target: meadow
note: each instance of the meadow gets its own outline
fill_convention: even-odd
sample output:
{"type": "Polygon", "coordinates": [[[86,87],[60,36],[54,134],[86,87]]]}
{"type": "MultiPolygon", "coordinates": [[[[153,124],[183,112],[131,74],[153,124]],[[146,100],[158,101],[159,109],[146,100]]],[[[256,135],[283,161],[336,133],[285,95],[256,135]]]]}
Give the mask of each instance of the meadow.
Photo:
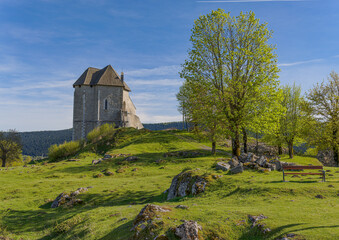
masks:
{"type": "MultiPolygon", "coordinates": [[[[0,172],[0,239],[130,239],[133,235],[132,227],[135,217],[147,203],[170,207],[172,211],[163,216],[164,225],[158,230],[158,234],[167,234],[170,239],[176,239],[169,229],[182,224],[181,220],[195,220],[202,226],[202,236],[206,239],[277,239],[292,233],[296,235],[292,239],[339,239],[339,168],[324,167],[327,172],[326,182],[322,182],[318,176],[287,177],[288,182],[282,182],[282,173],[277,171],[266,173],[249,170],[234,175],[215,169],[215,163],[223,159],[230,159],[230,149],[219,146],[217,155],[211,155],[205,143],[197,141],[192,134],[184,131],[153,131],[129,129],[121,129],[117,137],[85,146],[77,155],[73,156],[77,161],[66,159],[56,162],[44,161],[17,167],[2,168],[0,172]],[[196,196],[190,196],[167,201],[164,191],[168,189],[174,176],[187,169],[199,169],[200,172],[221,177],[210,181],[205,192],[196,196]],[[62,192],[73,191],[80,187],[93,187],[78,196],[85,202],[79,206],[51,208],[52,201],[62,192]],[[264,235],[255,228],[251,228],[248,218],[248,214],[255,215],[264,214],[267,218],[262,221],[272,230],[264,235]],[[101,158],[106,154],[130,154],[139,158],[134,162],[127,162],[123,156],[106,160],[93,166],[91,160],[101,158]],[[198,152],[202,154],[195,157],[182,157],[178,156],[164,157],[165,153],[176,151],[198,152]],[[94,177],[105,171],[110,171],[115,174],[111,176],[94,177]],[[188,209],[175,208],[178,204],[187,205],[188,209]]],[[[283,155],[280,160],[294,162],[301,165],[309,164],[322,165],[316,158],[299,156],[290,159],[283,155]]]]}

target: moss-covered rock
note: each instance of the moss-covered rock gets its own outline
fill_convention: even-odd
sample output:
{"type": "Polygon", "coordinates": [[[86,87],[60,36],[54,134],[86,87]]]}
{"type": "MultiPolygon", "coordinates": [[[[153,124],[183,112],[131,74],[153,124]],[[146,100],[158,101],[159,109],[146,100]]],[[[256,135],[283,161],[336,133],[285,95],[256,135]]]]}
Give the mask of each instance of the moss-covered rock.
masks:
{"type": "Polygon", "coordinates": [[[194,170],[188,170],[190,171],[185,171],[179,174],[173,178],[172,183],[168,191],[167,200],[174,199],[172,198],[178,197],[182,197],[192,195],[196,195],[205,191],[205,189],[207,182],[206,178],[200,175],[198,175],[198,171],[194,170]]]}

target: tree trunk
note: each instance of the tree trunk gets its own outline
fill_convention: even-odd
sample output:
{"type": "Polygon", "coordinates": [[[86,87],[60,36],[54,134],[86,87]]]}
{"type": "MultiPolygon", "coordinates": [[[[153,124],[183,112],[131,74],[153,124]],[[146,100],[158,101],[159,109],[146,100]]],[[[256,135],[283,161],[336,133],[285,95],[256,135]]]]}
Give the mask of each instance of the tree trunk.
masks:
{"type": "Polygon", "coordinates": [[[258,142],[258,133],[256,133],[256,142],[255,153],[258,154],[259,145],[258,142]]]}
{"type": "Polygon", "coordinates": [[[293,140],[291,141],[289,141],[288,144],[289,158],[292,159],[293,157],[293,140]]]}
{"type": "Polygon", "coordinates": [[[242,129],[243,133],[243,143],[244,153],[248,153],[247,140],[247,133],[245,128],[242,129]]]}
{"type": "Polygon", "coordinates": [[[216,152],[216,142],[214,141],[212,141],[212,154],[214,155],[216,152]]]}
{"type": "Polygon", "coordinates": [[[238,127],[235,131],[235,136],[232,142],[232,155],[234,156],[238,156],[236,157],[240,156],[240,151],[241,153],[240,146],[240,136],[238,127]]]}
{"type": "Polygon", "coordinates": [[[2,167],[6,167],[6,156],[4,153],[2,156],[2,167]]]}
{"type": "Polygon", "coordinates": [[[339,155],[338,151],[339,152],[336,144],[337,142],[337,131],[336,128],[333,132],[334,143],[333,144],[333,157],[335,162],[339,165],[339,155]]]}
{"type": "Polygon", "coordinates": [[[282,155],[282,148],[281,144],[278,144],[278,155],[282,155]]]}

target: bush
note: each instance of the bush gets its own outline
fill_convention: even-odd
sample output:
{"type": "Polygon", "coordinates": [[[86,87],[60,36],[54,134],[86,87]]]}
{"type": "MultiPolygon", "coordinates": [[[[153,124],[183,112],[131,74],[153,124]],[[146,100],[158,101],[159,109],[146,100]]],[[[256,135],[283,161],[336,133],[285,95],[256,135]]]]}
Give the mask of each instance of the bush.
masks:
{"type": "Polygon", "coordinates": [[[304,155],[309,156],[317,156],[318,152],[317,148],[308,148],[304,154],[304,155]]]}
{"type": "Polygon", "coordinates": [[[115,131],[115,125],[113,124],[104,124],[94,129],[90,132],[88,133],[87,138],[87,139],[90,143],[94,143],[103,139],[107,139],[113,135],[115,131]]]}
{"type": "Polygon", "coordinates": [[[71,141],[69,142],[65,142],[62,144],[57,145],[57,144],[51,146],[48,150],[48,155],[49,159],[53,161],[63,159],[71,156],[75,154],[80,150],[81,146],[81,145],[80,141],[71,141]]]}

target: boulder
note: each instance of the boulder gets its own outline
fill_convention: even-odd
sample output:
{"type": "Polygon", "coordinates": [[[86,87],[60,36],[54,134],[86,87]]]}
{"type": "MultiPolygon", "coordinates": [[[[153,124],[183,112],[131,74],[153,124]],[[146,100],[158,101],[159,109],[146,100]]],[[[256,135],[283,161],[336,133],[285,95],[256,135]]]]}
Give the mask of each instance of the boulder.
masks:
{"type": "Polygon", "coordinates": [[[244,170],[242,165],[239,165],[235,167],[231,169],[230,168],[230,172],[233,174],[242,173],[243,171],[244,170]]]}
{"type": "Polygon", "coordinates": [[[216,165],[216,169],[219,170],[227,171],[231,168],[230,164],[229,164],[225,162],[218,162],[216,165]]]}
{"type": "Polygon", "coordinates": [[[92,160],[92,165],[95,165],[100,163],[103,161],[100,159],[98,160],[92,160]]]}
{"type": "Polygon", "coordinates": [[[282,166],[281,162],[277,159],[273,159],[275,160],[272,160],[268,163],[275,165],[275,170],[280,171],[282,170],[282,166]]]}
{"type": "Polygon", "coordinates": [[[57,197],[53,202],[51,206],[51,208],[56,208],[63,205],[66,206],[71,207],[75,205],[83,203],[84,202],[80,199],[78,199],[75,197],[81,193],[88,191],[88,188],[78,188],[77,190],[68,194],[64,192],[58,195],[57,197]]]}
{"type": "Polygon", "coordinates": [[[130,156],[126,158],[125,157],[125,161],[132,162],[133,161],[137,161],[139,158],[136,156],[130,156]]]}
{"type": "Polygon", "coordinates": [[[334,159],[334,156],[333,151],[329,150],[321,150],[323,151],[319,151],[317,155],[317,159],[325,166],[330,167],[338,167],[339,162],[338,164],[334,159]]]}
{"type": "Polygon", "coordinates": [[[244,163],[247,162],[248,156],[248,154],[246,153],[241,153],[241,154],[238,158],[240,162],[244,163]]]}
{"type": "Polygon", "coordinates": [[[109,154],[105,154],[104,157],[104,159],[109,159],[113,158],[113,156],[109,154]]]}
{"type": "MultiPolygon", "coordinates": [[[[156,205],[151,204],[147,204],[139,213],[135,219],[133,223],[133,228],[130,230],[134,231],[134,236],[131,238],[134,240],[147,240],[145,239],[153,240],[155,235],[154,230],[155,232],[157,228],[160,228],[163,224],[159,214],[162,213],[171,211],[169,208],[163,207],[156,205]]],[[[165,238],[157,238],[160,239],[167,239],[165,238]]]]}
{"type": "Polygon", "coordinates": [[[261,156],[257,161],[256,159],[256,162],[259,166],[264,167],[265,162],[266,164],[267,158],[265,156],[261,156]]]}
{"type": "Polygon", "coordinates": [[[203,230],[202,229],[202,228],[197,222],[193,221],[184,221],[184,223],[179,226],[175,229],[175,235],[181,240],[199,240],[203,238],[199,236],[199,231],[203,230]]]}
{"type": "Polygon", "coordinates": [[[237,157],[233,157],[228,163],[231,167],[232,168],[233,168],[239,165],[239,161],[238,161],[237,157]]]}
{"type": "Polygon", "coordinates": [[[182,197],[190,195],[195,195],[204,192],[206,184],[207,184],[207,180],[201,176],[197,175],[197,172],[193,170],[189,170],[191,171],[186,171],[179,174],[173,178],[171,185],[168,191],[167,201],[174,198],[177,197],[182,197]]]}

